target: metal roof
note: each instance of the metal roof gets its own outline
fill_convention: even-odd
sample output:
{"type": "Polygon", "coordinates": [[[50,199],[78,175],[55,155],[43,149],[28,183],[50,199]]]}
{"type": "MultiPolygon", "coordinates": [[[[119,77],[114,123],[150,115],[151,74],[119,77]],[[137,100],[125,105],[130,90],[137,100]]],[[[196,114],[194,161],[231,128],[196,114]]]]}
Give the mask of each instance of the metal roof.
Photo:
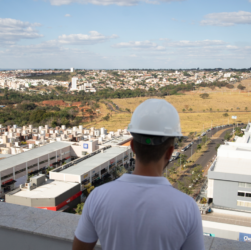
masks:
{"type": "Polygon", "coordinates": [[[45,184],[41,185],[30,191],[26,190],[22,190],[12,195],[16,196],[28,198],[38,199],[41,198],[49,198],[47,199],[55,198],[60,195],[66,192],[72,188],[79,185],[79,183],[67,182],[62,181],[48,180],[45,184]]]}
{"type": "Polygon", "coordinates": [[[104,153],[100,153],[89,158],[60,172],[60,173],[67,174],[78,175],[82,175],[88,172],[105,163],[113,159],[120,154],[126,152],[128,149],[128,147],[113,147],[104,151],[104,153]]]}
{"type": "Polygon", "coordinates": [[[220,157],[222,156],[218,157],[217,158],[216,164],[214,170],[216,172],[227,173],[245,175],[251,175],[251,166],[250,168],[251,163],[251,159],[236,158],[224,157],[220,157]]]}
{"type": "Polygon", "coordinates": [[[0,171],[2,171],[16,166],[30,161],[36,159],[45,155],[57,151],[55,150],[59,150],[71,145],[71,143],[65,142],[54,142],[52,143],[47,144],[44,146],[35,148],[22,153],[18,154],[12,156],[1,160],[0,163],[0,171]]]}

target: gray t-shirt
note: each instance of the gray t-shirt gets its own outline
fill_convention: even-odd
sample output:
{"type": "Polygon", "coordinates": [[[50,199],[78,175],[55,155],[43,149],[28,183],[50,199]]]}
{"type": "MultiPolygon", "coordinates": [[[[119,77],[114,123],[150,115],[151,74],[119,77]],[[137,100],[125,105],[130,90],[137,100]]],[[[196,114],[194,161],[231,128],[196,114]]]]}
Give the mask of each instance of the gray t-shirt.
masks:
{"type": "Polygon", "coordinates": [[[199,210],[194,200],[189,196],[172,187],[166,178],[162,177],[149,177],[130,174],[125,174],[115,181],[94,189],[85,203],[82,215],[75,233],[76,237],[82,242],[91,243],[99,239],[103,250],[189,250],[203,250],[204,246],[201,215],[199,210]]]}

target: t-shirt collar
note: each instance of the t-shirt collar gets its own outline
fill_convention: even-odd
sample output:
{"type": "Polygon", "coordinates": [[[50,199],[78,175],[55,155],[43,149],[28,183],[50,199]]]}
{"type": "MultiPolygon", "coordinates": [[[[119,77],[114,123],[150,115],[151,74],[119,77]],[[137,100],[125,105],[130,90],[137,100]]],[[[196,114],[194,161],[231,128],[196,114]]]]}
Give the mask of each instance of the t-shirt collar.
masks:
{"type": "Polygon", "coordinates": [[[130,174],[126,174],[125,172],[119,179],[116,180],[121,181],[135,183],[147,184],[162,185],[171,185],[169,181],[164,177],[160,177],[146,176],[130,174]]]}

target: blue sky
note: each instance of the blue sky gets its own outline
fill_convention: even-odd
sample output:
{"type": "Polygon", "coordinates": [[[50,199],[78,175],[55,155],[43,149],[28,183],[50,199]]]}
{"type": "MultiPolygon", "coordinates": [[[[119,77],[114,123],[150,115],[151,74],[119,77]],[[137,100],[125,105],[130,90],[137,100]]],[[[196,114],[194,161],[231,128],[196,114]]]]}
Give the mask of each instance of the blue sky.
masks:
{"type": "Polygon", "coordinates": [[[70,67],[91,69],[134,68],[214,68],[218,67],[227,68],[246,68],[251,67],[251,0],[135,0],[4,0],[0,0],[0,68],[70,68],[70,67]]]}

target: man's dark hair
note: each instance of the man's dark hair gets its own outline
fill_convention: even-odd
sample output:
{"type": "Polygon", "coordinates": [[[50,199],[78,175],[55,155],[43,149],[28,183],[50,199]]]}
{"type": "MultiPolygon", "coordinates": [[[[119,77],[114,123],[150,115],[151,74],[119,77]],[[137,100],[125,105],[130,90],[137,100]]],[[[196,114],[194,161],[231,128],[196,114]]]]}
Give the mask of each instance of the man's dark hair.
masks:
{"type": "Polygon", "coordinates": [[[168,149],[170,147],[174,145],[174,137],[170,137],[163,143],[159,145],[148,145],[137,142],[134,138],[133,140],[134,148],[136,156],[137,159],[144,164],[148,164],[150,162],[157,162],[164,154],[168,149]]]}

